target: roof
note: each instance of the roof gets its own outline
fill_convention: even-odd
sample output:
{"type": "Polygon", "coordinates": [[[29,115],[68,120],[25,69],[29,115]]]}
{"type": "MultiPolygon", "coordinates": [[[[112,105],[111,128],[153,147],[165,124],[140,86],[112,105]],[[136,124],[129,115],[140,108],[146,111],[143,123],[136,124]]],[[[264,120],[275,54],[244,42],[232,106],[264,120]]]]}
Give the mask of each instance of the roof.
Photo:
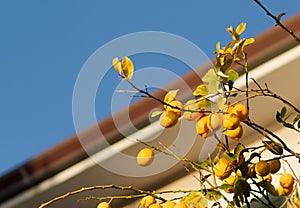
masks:
{"type": "MultiPolygon", "coordinates": [[[[78,163],[88,157],[80,142],[76,134],[56,146],[35,157],[22,165],[0,177],[0,203],[4,202],[19,193],[28,189],[73,165],[78,163]]],[[[256,42],[253,46],[249,46],[247,49],[250,70],[255,67],[276,56],[296,46],[297,42],[287,33],[280,28],[274,27],[259,35],[255,38],[256,42]]],[[[108,117],[100,122],[96,125],[82,132],[81,135],[87,138],[88,146],[92,147],[96,152],[104,148],[105,140],[112,144],[122,140],[123,136],[118,128],[122,131],[132,131],[127,122],[121,122],[121,126],[116,127],[112,117],[108,117]],[[99,127],[103,134],[103,138],[96,138],[94,135],[99,127]]],[[[127,109],[121,111],[115,114],[114,118],[122,120],[129,110],[131,122],[139,129],[148,125],[149,121],[148,115],[153,108],[161,107],[160,103],[150,99],[144,99],[133,104],[127,109]]],[[[202,67],[183,76],[183,80],[187,83],[191,89],[195,89],[201,81],[194,73],[199,73],[200,77],[207,71],[208,65],[202,67]]],[[[288,28],[292,29],[296,34],[300,34],[300,14],[298,14],[284,22],[288,28]]],[[[167,86],[166,89],[178,89],[184,93],[185,89],[182,81],[177,81],[167,86]]],[[[163,98],[165,92],[159,91],[155,93],[155,97],[163,98]]],[[[188,95],[181,94],[182,98],[186,99],[188,95]]]]}

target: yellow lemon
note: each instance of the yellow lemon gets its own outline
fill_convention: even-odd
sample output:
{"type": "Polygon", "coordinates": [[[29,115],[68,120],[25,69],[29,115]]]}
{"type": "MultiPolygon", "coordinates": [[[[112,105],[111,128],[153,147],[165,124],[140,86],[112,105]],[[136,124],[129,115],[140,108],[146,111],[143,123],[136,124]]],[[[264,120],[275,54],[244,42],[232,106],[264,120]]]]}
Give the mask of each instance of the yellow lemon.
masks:
{"type": "Polygon", "coordinates": [[[287,189],[288,188],[292,187],[294,183],[294,179],[292,175],[288,173],[285,173],[281,175],[280,180],[280,184],[282,187],[287,189]]]}
{"type": "Polygon", "coordinates": [[[273,174],[278,172],[281,166],[280,160],[276,159],[275,159],[273,160],[272,160],[268,162],[270,165],[270,173],[271,173],[273,174]]]}
{"type": "Polygon", "coordinates": [[[208,137],[209,135],[208,120],[208,116],[205,116],[203,117],[198,121],[196,125],[196,129],[197,133],[203,137],[204,138],[208,137]]]}
{"type": "Polygon", "coordinates": [[[229,113],[231,114],[227,114],[224,116],[223,125],[226,129],[230,130],[235,129],[240,125],[240,121],[239,117],[235,114],[229,113]]]}
{"type": "Polygon", "coordinates": [[[146,166],[151,164],[154,158],[154,153],[152,149],[148,148],[145,148],[141,150],[138,153],[136,159],[137,157],[137,164],[141,166],[146,166]]]}
{"type": "Polygon", "coordinates": [[[172,111],[167,111],[162,113],[159,120],[161,125],[162,126],[166,128],[169,128],[177,124],[178,120],[178,118],[179,118],[177,113],[172,111]]]}
{"type": "Polygon", "coordinates": [[[110,208],[111,207],[109,203],[105,202],[102,202],[98,204],[97,208],[110,208]]]}
{"type": "Polygon", "coordinates": [[[215,164],[214,169],[214,174],[221,180],[228,178],[231,174],[233,170],[232,166],[228,160],[224,158],[222,158],[215,164]]]}
{"type": "Polygon", "coordinates": [[[278,187],[278,194],[281,196],[286,196],[292,193],[293,190],[293,186],[289,187],[290,188],[285,188],[280,185],[278,187]]]}
{"type": "Polygon", "coordinates": [[[260,160],[260,161],[256,163],[255,167],[255,171],[257,174],[258,175],[263,177],[268,175],[270,172],[270,167],[269,163],[263,160],[260,160]]]}
{"type": "Polygon", "coordinates": [[[160,204],[153,204],[148,207],[150,208],[162,208],[160,204]]]}
{"type": "Polygon", "coordinates": [[[152,196],[148,195],[150,196],[146,196],[141,199],[140,204],[145,208],[147,208],[151,205],[156,203],[156,199],[152,196]]]}
{"type": "Polygon", "coordinates": [[[173,207],[177,204],[176,203],[172,201],[168,201],[164,203],[162,207],[163,208],[175,208],[173,207]]]}
{"type": "Polygon", "coordinates": [[[240,124],[237,128],[230,130],[226,130],[226,133],[228,137],[232,139],[237,141],[242,137],[243,133],[243,129],[241,125],[240,124]]]}
{"type": "Polygon", "coordinates": [[[180,202],[180,203],[175,205],[174,208],[187,208],[187,207],[184,202],[180,202]]]}
{"type": "Polygon", "coordinates": [[[240,121],[244,121],[248,118],[249,112],[247,106],[246,106],[242,104],[237,104],[237,106],[236,104],[230,112],[237,115],[239,117],[240,121]]]}

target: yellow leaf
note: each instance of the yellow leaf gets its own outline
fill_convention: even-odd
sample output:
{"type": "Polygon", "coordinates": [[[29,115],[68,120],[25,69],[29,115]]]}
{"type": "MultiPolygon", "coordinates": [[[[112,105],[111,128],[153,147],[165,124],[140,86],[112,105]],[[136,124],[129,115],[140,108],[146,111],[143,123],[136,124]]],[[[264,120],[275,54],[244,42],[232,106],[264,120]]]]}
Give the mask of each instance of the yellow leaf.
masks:
{"type": "Polygon", "coordinates": [[[204,96],[208,94],[208,92],[206,86],[207,85],[201,84],[199,85],[198,85],[196,89],[193,93],[194,96],[204,96]]]}
{"type": "Polygon", "coordinates": [[[122,63],[121,63],[123,71],[124,76],[130,80],[133,74],[134,70],[134,66],[132,62],[128,57],[124,57],[122,60],[122,63]]]}
{"type": "Polygon", "coordinates": [[[248,38],[250,39],[246,39],[243,46],[247,46],[255,42],[255,39],[253,38],[248,38]]]}
{"type": "Polygon", "coordinates": [[[246,24],[247,23],[243,22],[242,23],[238,25],[236,29],[236,33],[240,35],[240,34],[244,32],[246,28],[246,24]]]}
{"type": "Polygon", "coordinates": [[[116,58],[113,59],[112,63],[114,67],[119,74],[122,72],[121,64],[119,60],[120,59],[116,57],[116,58]]]}
{"type": "Polygon", "coordinates": [[[226,108],[226,104],[225,106],[226,102],[226,98],[219,97],[217,102],[218,108],[222,111],[226,108]]]}
{"type": "Polygon", "coordinates": [[[175,100],[176,94],[177,96],[178,89],[176,90],[172,90],[167,93],[164,98],[164,102],[166,103],[170,103],[171,101],[175,100]]]}
{"type": "Polygon", "coordinates": [[[151,113],[151,117],[155,117],[163,113],[163,111],[154,111],[151,113]]]}

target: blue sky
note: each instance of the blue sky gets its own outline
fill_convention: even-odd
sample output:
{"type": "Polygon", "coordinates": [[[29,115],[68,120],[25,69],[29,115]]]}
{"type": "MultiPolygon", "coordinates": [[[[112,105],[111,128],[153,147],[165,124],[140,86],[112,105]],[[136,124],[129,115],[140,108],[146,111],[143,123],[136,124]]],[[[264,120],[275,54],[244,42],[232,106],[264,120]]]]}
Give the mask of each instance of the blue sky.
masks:
{"type": "MultiPolygon", "coordinates": [[[[224,42],[230,38],[225,30],[230,24],[235,25],[243,21],[247,22],[247,37],[253,36],[273,26],[274,22],[255,4],[251,0],[203,1],[196,0],[184,1],[157,0],[147,1],[98,1],[94,0],[86,1],[79,0],[65,1],[54,0],[50,1],[30,0],[26,1],[4,0],[0,2],[0,67],[1,71],[0,82],[1,105],[0,112],[2,150],[0,152],[0,175],[8,171],[71,136],[75,133],[72,116],[72,97],[74,85],[77,77],[86,60],[100,47],[112,40],[126,34],[144,31],[161,31],[175,34],[184,37],[198,46],[211,58],[217,40],[224,42]]],[[[100,120],[111,114],[109,97],[118,81],[117,77],[113,76],[103,83],[105,90],[105,96],[96,97],[97,107],[97,119],[100,120]]],[[[275,14],[285,11],[289,17],[300,11],[299,0],[284,2],[277,0],[267,1],[262,1],[275,14]]],[[[164,60],[158,59],[156,66],[165,66],[164,60]]],[[[146,67],[148,63],[140,63],[139,67],[146,67]]],[[[183,72],[178,70],[173,68],[180,76],[183,72]]]]}

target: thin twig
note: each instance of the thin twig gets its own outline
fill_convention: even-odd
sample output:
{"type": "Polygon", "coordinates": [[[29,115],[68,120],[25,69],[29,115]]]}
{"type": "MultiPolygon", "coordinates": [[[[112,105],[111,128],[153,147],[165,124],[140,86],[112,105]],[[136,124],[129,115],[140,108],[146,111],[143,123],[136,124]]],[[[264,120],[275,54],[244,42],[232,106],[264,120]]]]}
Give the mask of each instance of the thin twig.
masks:
{"type": "Polygon", "coordinates": [[[283,14],[284,16],[284,13],[279,14],[281,15],[276,16],[271,13],[259,0],[252,0],[257,4],[265,11],[267,15],[271,17],[276,22],[276,26],[280,26],[280,27],[291,35],[296,41],[300,43],[300,39],[293,31],[289,29],[282,23],[280,19],[283,14]]]}

